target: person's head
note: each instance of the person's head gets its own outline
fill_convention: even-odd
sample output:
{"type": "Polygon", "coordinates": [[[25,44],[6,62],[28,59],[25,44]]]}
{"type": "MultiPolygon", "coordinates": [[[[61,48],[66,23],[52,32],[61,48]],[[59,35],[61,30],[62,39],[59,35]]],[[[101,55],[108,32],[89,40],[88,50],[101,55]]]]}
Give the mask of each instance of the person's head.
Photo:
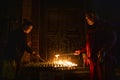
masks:
{"type": "Polygon", "coordinates": [[[31,22],[27,21],[23,23],[23,29],[26,34],[29,34],[31,31],[33,27],[33,24],[31,22]]]}
{"type": "Polygon", "coordinates": [[[89,12],[85,14],[85,18],[87,22],[89,25],[93,25],[98,19],[98,17],[95,13],[91,12],[89,12]]]}

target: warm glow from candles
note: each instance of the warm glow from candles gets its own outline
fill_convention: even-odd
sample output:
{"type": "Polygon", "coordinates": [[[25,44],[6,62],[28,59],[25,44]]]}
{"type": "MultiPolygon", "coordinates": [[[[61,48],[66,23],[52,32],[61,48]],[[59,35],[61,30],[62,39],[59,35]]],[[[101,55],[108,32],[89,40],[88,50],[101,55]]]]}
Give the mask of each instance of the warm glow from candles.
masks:
{"type": "Polygon", "coordinates": [[[76,64],[66,60],[56,60],[55,62],[54,60],[55,67],[73,67],[78,65],[76,64]]]}

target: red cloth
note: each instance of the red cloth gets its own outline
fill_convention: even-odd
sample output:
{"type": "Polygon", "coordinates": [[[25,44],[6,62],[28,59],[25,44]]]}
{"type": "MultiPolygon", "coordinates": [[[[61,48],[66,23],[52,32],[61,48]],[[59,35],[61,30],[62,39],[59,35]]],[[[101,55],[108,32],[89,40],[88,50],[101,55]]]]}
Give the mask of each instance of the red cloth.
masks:
{"type": "Polygon", "coordinates": [[[94,40],[93,35],[95,34],[94,30],[89,30],[86,37],[86,56],[87,56],[85,61],[84,59],[85,64],[88,65],[89,65],[90,71],[90,80],[96,80],[95,78],[97,75],[97,80],[103,80],[102,79],[101,68],[99,64],[98,63],[93,61],[91,58],[92,53],[91,53],[93,42],[94,44],[94,40]]]}

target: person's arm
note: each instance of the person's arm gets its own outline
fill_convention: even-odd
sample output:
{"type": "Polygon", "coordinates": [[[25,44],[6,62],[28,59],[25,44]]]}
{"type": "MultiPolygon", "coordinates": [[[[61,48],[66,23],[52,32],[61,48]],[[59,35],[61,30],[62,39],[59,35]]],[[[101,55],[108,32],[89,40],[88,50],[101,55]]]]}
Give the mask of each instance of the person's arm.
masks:
{"type": "Polygon", "coordinates": [[[30,53],[32,54],[33,53],[34,55],[35,52],[31,49],[33,48],[29,47],[26,43],[25,48],[25,50],[30,53]]]}
{"type": "Polygon", "coordinates": [[[33,55],[34,55],[40,58],[40,55],[34,51],[31,47],[26,44],[25,47],[26,51],[32,54],[33,55]]]}

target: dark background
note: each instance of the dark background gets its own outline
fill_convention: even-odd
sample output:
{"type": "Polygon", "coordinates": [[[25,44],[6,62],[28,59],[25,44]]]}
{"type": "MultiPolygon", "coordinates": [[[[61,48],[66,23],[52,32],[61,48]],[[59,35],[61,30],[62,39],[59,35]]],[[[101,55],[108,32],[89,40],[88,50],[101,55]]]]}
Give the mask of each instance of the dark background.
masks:
{"type": "Polygon", "coordinates": [[[114,25],[113,28],[117,33],[118,35],[118,39],[114,54],[117,55],[117,56],[119,60],[119,44],[120,46],[119,37],[120,15],[120,9],[119,0],[1,0],[0,3],[0,50],[1,54],[2,52],[6,46],[7,42],[7,36],[11,30],[13,30],[21,25],[23,19],[27,19],[33,22],[34,24],[35,25],[31,35],[30,36],[30,37],[32,41],[32,48],[39,52],[43,58],[47,59],[51,58],[54,54],[65,53],[72,53],[77,49],[81,49],[79,48],[84,47],[85,43],[86,25],[84,18],[84,13],[87,11],[93,10],[93,11],[97,12],[101,19],[103,19],[109,22],[114,25]]]}

